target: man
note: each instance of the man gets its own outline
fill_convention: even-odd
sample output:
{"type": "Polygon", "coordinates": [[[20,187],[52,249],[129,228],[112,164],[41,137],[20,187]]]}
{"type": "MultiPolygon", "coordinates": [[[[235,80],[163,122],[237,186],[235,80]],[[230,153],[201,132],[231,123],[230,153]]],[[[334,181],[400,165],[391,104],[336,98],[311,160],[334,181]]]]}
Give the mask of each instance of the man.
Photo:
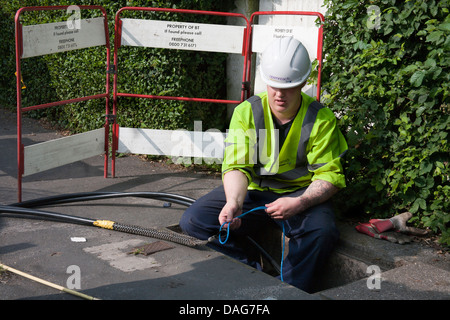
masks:
{"type": "Polygon", "coordinates": [[[311,71],[311,64],[307,51],[299,41],[289,37],[274,40],[262,54],[261,77],[267,85],[267,92],[256,95],[237,106],[233,114],[228,132],[222,169],[223,185],[197,200],[181,217],[180,226],[184,232],[200,239],[206,239],[217,233],[221,225],[231,230],[226,244],[211,243],[212,247],[245,263],[259,268],[258,262],[252,260],[240,244],[241,236],[257,234],[262,225],[275,222],[280,227],[284,225],[286,235],[289,239],[289,252],[283,262],[282,279],[287,282],[307,292],[311,292],[315,276],[331,253],[339,236],[335,223],[330,198],[346,185],[341,162],[348,145],[337,127],[335,114],[301,91],[311,71]],[[265,210],[255,211],[238,219],[236,217],[247,211],[260,206],[266,206],[265,210]]]}

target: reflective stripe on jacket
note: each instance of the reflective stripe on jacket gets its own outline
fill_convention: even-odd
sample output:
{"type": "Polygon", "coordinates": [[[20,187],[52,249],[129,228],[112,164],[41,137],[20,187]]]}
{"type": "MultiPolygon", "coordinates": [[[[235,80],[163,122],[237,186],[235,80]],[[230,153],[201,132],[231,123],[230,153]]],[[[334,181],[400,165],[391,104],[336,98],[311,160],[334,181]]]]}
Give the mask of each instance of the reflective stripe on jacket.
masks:
{"type": "Polygon", "coordinates": [[[317,179],[328,181],[339,188],[345,187],[345,180],[343,172],[342,158],[347,149],[347,143],[337,126],[336,119],[331,110],[325,107],[306,94],[302,93],[302,105],[293,121],[283,145],[279,149],[278,142],[279,131],[275,128],[267,97],[267,92],[254,96],[237,106],[233,114],[227,136],[224,159],[222,166],[223,175],[228,171],[237,169],[245,173],[249,181],[249,190],[271,190],[275,192],[290,192],[309,185],[313,181],[317,179]]]}

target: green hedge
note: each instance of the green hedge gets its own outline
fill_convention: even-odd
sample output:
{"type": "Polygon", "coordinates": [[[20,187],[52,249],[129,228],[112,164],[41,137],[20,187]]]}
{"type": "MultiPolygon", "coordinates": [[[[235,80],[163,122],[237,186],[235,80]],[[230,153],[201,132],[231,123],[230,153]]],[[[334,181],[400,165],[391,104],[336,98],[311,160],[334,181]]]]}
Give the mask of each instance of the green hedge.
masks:
{"type": "Polygon", "coordinates": [[[324,102],[340,115],[340,124],[345,133],[350,149],[347,156],[347,167],[348,187],[339,198],[339,206],[344,213],[384,218],[408,210],[414,214],[414,222],[441,234],[440,241],[450,246],[450,163],[449,132],[450,126],[449,83],[450,22],[448,1],[347,0],[343,1],[324,0],[328,9],[325,26],[325,46],[326,60],[323,75],[324,102]]]}
{"type": "MultiPolygon", "coordinates": [[[[119,92],[226,99],[226,54],[145,48],[121,47],[119,57],[119,92]]],[[[97,47],[31,58],[22,59],[23,80],[27,88],[23,90],[23,106],[27,106],[101,93],[105,93],[105,83],[106,57],[104,48],[97,47]]],[[[203,129],[213,128],[226,129],[226,105],[149,99],[119,98],[120,111],[117,120],[121,126],[166,129],[192,129],[195,120],[203,120],[203,129]]],[[[0,15],[0,41],[1,67],[0,84],[2,88],[0,95],[1,106],[15,108],[15,81],[14,14],[21,7],[37,5],[55,5],[54,1],[46,0],[33,0],[19,1],[15,0],[2,5],[0,15]]],[[[30,112],[31,116],[45,116],[75,133],[97,128],[104,123],[105,99],[77,103],[65,106],[30,112]]],[[[196,0],[171,1],[167,0],[153,1],[136,0],[132,1],[99,1],[77,0],[76,5],[94,4],[103,6],[108,13],[111,48],[114,43],[114,20],[116,12],[124,6],[147,7],[159,7],[223,11],[232,11],[234,4],[229,2],[196,0]]],[[[23,15],[23,25],[61,21],[66,21],[69,16],[64,10],[55,11],[27,12],[23,15]]],[[[199,15],[169,15],[174,21],[188,21],[202,23],[227,23],[223,17],[199,15]]],[[[168,19],[166,13],[125,12],[121,17],[168,19]]],[[[91,11],[81,10],[82,18],[101,16],[100,11],[91,11]]],[[[60,0],[57,5],[71,5],[73,1],[60,0]]]]}

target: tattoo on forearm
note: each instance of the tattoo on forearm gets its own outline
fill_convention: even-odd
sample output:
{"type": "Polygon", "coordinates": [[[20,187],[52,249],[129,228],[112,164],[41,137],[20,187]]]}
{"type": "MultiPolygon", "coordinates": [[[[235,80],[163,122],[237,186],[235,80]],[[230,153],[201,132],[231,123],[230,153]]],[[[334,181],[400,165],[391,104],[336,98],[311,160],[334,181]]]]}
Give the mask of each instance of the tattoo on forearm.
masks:
{"type": "Polygon", "coordinates": [[[319,204],[324,202],[328,200],[340,190],[329,182],[322,180],[314,180],[301,197],[302,201],[301,201],[304,206],[302,209],[302,211],[319,204]]]}

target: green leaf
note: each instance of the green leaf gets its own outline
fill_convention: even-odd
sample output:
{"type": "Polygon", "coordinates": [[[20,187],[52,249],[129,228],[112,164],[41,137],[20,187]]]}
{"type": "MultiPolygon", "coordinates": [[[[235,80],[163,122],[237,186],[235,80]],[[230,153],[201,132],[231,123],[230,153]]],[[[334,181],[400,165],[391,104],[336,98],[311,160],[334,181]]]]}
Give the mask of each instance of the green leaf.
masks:
{"type": "Polygon", "coordinates": [[[418,211],[419,207],[423,210],[425,210],[427,206],[425,200],[421,198],[417,198],[414,202],[411,208],[411,212],[414,213],[418,211]]]}
{"type": "Polygon", "coordinates": [[[424,66],[428,68],[435,67],[436,65],[436,60],[432,58],[430,58],[426,60],[424,64],[424,66]]]}
{"type": "Polygon", "coordinates": [[[421,86],[422,83],[425,75],[425,72],[422,70],[418,70],[412,75],[410,79],[410,83],[414,86],[417,87],[421,86]]]}
{"type": "Polygon", "coordinates": [[[450,22],[444,22],[446,23],[441,23],[438,27],[438,29],[443,31],[450,32],[450,22]]]}
{"type": "Polygon", "coordinates": [[[417,70],[419,68],[414,64],[410,64],[412,65],[409,65],[401,70],[402,73],[410,73],[417,70]]]}
{"type": "Polygon", "coordinates": [[[423,114],[422,113],[426,110],[426,107],[424,106],[420,106],[416,111],[416,116],[419,117],[423,114]]]}
{"type": "Polygon", "coordinates": [[[420,165],[420,174],[422,175],[428,173],[432,170],[433,166],[434,165],[430,162],[426,161],[422,161],[420,165]]]}
{"type": "Polygon", "coordinates": [[[441,31],[433,31],[427,36],[426,41],[429,42],[435,42],[437,44],[443,41],[443,37],[444,33],[441,31]]]}

